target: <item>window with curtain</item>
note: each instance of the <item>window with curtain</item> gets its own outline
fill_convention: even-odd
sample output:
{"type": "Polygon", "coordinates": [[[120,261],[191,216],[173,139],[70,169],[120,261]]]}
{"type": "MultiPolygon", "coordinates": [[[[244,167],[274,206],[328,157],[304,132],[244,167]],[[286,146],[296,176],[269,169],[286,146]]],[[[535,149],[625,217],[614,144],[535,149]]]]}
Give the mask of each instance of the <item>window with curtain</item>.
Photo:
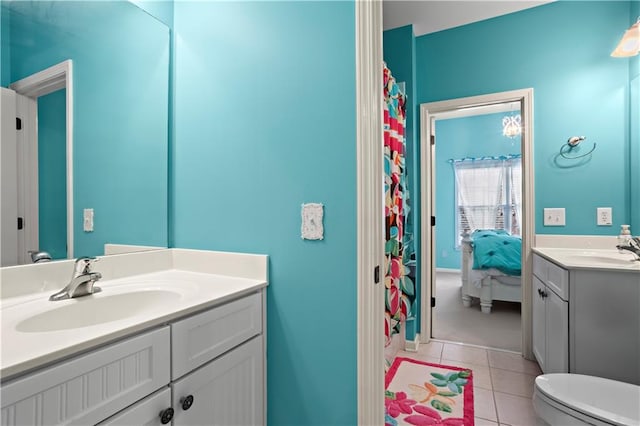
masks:
{"type": "Polygon", "coordinates": [[[456,246],[459,247],[462,239],[461,235],[466,231],[470,233],[478,229],[503,229],[514,235],[520,235],[521,211],[521,156],[509,156],[507,157],[487,157],[470,159],[452,160],[455,175],[456,191],[455,197],[456,227],[456,246]]]}

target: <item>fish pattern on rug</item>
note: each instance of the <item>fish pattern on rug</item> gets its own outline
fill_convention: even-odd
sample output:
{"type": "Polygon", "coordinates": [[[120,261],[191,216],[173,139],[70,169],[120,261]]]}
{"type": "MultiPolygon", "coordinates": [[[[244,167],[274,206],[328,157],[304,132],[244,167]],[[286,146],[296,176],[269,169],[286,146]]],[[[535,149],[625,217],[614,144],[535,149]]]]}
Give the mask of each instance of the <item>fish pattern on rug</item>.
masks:
{"type": "Polygon", "coordinates": [[[409,358],[397,357],[385,375],[385,426],[415,425],[474,426],[473,396],[473,375],[472,370],[458,367],[429,363],[409,358]]]}

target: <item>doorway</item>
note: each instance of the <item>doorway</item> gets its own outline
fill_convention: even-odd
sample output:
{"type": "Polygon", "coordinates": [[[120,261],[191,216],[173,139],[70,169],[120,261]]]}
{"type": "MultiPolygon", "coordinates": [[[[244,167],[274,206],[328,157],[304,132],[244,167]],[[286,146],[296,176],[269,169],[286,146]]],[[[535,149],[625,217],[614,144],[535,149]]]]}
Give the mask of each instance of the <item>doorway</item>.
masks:
{"type": "Polygon", "coordinates": [[[47,249],[53,252],[54,258],[73,258],[73,252],[73,103],[72,61],[68,60],[10,84],[9,89],[3,89],[2,140],[3,165],[13,163],[11,168],[4,167],[3,178],[2,204],[11,208],[3,208],[2,235],[2,266],[30,263],[29,251],[42,251],[41,241],[50,243],[47,249]],[[42,167],[43,178],[43,188],[39,188],[39,157],[47,152],[38,149],[38,130],[48,128],[51,123],[59,132],[58,136],[48,131],[48,138],[57,140],[55,144],[48,141],[48,148],[57,145],[55,156],[46,155],[46,167],[42,167]],[[57,221],[53,226],[42,227],[42,219],[57,221]],[[51,200],[48,196],[54,193],[62,196],[51,200]],[[59,157],[54,167],[52,165],[54,156],[59,157]],[[40,218],[40,203],[45,207],[40,218]],[[60,206],[59,198],[65,199],[66,203],[60,206]],[[37,119],[42,111],[43,116],[37,119]]]}
{"type": "Polygon", "coordinates": [[[518,90],[431,103],[421,104],[421,180],[423,191],[421,195],[423,232],[421,261],[423,269],[420,331],[420,342],[427,343],[433,337],[439,337],[434,332],[434,311],[432,307],[433,300],[438,307],[438,253],[443,254],[436,243],[438,228],[436,214],[436,206],[437,196],[434,190],[437,170],[435,147],[437,143],[436,120],[489,108],[497,108],[504,104],[508,110],[513,104],[519,107],[521,118],[521,140],[520,144],[521,158],[521,199],[522,209],[519,221],[522,239],[520,301],[521,299],[520,352],[527,358],[531,358],[531,303],[529,295],[531,286],[530,277],[530,253],[533,240],[533,207],[533,108],[533,89],[518,90]]]}
{"type": "MultiPolygon", "coordinates": [[[[470,269],[473,263],[470,237],[462,238],[474,229],[495,229],[504,231],[504,238],[515,237],[515,242],[520,235],[521,201],[521,164],[520,103],[511,102],[464,109],[436,114],[434,118],[435,128],[434,167],[431,171],[435,215],[437,219],[434,234],[435,271],[433,284],[437,302],[432,310],[432,337],[437,340],[476,345],[520,353],[521,331],[519,277],[492,275],[497,280],[490,293],[484,290],[483,297],[490,296],[489,300],[481,300],[482,272],[470,269]]],[[[502,271],[490,271],[494,274],[502,274],[502,271]]]]}

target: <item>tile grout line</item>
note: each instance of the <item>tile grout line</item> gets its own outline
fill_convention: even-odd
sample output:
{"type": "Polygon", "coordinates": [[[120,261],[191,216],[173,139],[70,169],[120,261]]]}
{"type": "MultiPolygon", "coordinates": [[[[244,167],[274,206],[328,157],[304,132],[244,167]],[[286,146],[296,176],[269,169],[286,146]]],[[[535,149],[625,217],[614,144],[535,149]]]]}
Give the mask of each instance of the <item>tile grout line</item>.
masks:
{"type": "MultiPolygon", "coordinates": [[[[492,368],[491,364],[488,359],[489,367],[489,373],[492,390],[492,395],[494,404],[494,408],[496,415],[496,421],[500,426],[500,415],[498,411],[497,404],[497,399],[495,394],[495,390],[493,381],[492,368]]],[[[487,355],[488,357],[488,352],[487,355]]]]}

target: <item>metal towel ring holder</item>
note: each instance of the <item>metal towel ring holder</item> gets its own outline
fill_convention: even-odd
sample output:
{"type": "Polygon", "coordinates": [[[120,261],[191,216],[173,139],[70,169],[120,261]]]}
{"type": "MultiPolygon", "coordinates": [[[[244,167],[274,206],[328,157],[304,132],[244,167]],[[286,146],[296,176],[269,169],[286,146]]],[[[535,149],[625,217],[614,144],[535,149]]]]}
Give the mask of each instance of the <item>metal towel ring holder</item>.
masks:
{"type": "Polygon", "coordinates": [[[590,151],[582,155],[570,156],[567,155],[583,141],[587,138],[584,136],[574,136],[569,138],[565,144],[560,148],[560,155],[567,159],[576,159],[584,157],[590,155],[596,148],[596,143],[594,143],[590,151]]]}

